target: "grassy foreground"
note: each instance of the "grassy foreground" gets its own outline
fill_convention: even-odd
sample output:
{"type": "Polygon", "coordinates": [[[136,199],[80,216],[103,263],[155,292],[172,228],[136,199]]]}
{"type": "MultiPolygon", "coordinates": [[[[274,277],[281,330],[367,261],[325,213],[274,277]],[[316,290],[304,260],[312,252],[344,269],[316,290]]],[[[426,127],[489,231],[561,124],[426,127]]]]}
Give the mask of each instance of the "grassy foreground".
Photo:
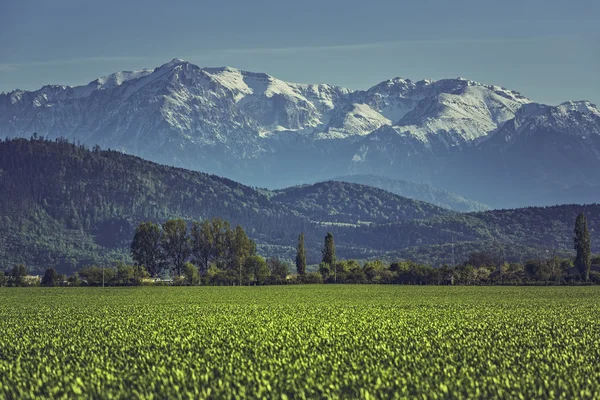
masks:
{"type": "Polygon", "coordinates": [[[33,288],[0,289],[0,398],[78,397],[93,398],[180,398],[279,397],[284,394],[291,398],[345,397],[350,398],[459,398],[593,398],[600,382],[600,287],[437,287],[323,285],[317,286],[259,287],[33,288]]]}

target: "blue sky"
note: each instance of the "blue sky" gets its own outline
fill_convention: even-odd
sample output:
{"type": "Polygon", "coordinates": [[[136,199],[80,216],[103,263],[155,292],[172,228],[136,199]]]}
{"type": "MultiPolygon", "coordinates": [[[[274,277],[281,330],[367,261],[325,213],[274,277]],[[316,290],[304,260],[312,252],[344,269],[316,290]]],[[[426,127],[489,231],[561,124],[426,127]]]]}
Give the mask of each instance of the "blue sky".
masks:
{"type": "Polygon", "coordinates": [[[0,17],[0,92],[18,88],[32,90],[49,83],[77,85],[116,71],[156,67],[178,56],[201,66],[229,66],[268,73],[284,80],[305,83],[329,83],[352,88],[367,88],[383,80],[398,76],[415,80],[461,77],[514,89],[537,101],[554,104],[567,100],[585,99],[600,104],[600,2],[583,0],[562,1],[548,0],[460,1],[378,1],[279,0],[143,1],[20,0],[2,2],[0,17]]]}

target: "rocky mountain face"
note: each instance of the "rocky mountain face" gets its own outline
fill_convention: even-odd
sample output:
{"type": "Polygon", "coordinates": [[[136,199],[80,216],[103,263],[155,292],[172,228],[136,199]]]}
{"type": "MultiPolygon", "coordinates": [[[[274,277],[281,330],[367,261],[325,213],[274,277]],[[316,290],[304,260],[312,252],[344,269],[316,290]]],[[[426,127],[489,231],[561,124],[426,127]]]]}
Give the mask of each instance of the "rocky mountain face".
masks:
{"type": "Polygon", "coordinates": [[[351,90],[323,84],[309,85],[288,83],[265,74],[241,71],[233,68],[201,68],[182,60],[176,59],[153,70],[119,72],[78,87],[50,85],[33,92],[17,90],[0,96],[0,137],[29,137],[34,133],[51,138],[62,137],[88,145],[119,150],[158,162],[222,175],[257,186],[280,187],[356,173],[374,174],[428,184],[459,193],[493,206],[545,204],[578,198],[569,194],[578,186],[594,194],[600,185],[598,136],[600,111],[588,102],[570,102],[554,107],[537,104],[516,92],[459,78],[418,82],[397,78],[383,82],[367,90],[351,90]],[[509,187],[508,200],[500,196],[509,187]]]}
{"type": "Polygon", "coordinates": [[[487,203],[514,206],[522,204],[549,204],[596,203],[600,197],[600,111],[588,102],[568,102],[555,107],[533,104],[522,107],[513,119],[506,123],[488,139],[477,146],[464,151],[449,162],[446,170],[439,174],[438,183],[445,181],[462,194],[473,195],[487,203]],[[470,177],[463,180],[456,179],[457,175],[470,177]]]}

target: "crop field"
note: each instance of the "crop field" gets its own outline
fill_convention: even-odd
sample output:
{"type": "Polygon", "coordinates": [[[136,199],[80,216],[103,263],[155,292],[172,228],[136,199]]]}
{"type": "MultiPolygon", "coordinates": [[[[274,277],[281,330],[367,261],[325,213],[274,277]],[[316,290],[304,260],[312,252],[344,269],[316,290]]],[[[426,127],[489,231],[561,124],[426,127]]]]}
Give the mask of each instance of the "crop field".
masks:
{"type": "Polygon", "coordinates": [[[332,398],[598,398],[600,394],[600,287],[453,287],[317,285],[313,286],[253,287],[43,288],[0,288],[0,398],[189,398],[242,398],[247,397],[332,398]]]}

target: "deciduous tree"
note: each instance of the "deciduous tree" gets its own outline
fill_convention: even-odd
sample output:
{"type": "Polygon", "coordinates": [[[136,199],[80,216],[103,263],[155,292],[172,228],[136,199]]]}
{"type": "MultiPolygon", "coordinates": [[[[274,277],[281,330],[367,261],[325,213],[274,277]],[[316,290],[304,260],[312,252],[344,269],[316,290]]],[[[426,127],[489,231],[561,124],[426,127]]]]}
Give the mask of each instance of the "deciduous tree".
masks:
{"type": "Polygon", "coordinates": [[[185,276],[185,280],[186,284],[191,285],[196,285],[199,283],[199,279],[198,268],[193,264],[189,262],[186,262],[183,267],[183,275],[185,276]]]}
{"type": "Polygon", "coordinates": [[[267,264],[273,281],[277,283],[281,283],[285,281],[289,272],[289,268],[287,263],[283,261],[276,257],[271,257],[267,260],[267,264]]]}
{"type": "Polygon", "coordinates": [[[158,275],[164,267],[164,256],[161,244],[161,231],[159,225],[151,222],[142,222],[136,229],[134,237],[131,246],[131,252],[134,262],[139,266],[144,266],[147,272],[154,277],[158,275]]]}
{"type": "Polygon", "coordinates": [[[182,275],[183,271],[183,267],[190,254],[190,245],[187,230],[186,222],[182,219],[167,220],[163,225],[163,231],[161,243],[167,260],[173,276],[178,277],[182,275]]]}
{"type": "Polygon", "coordinates": [[[193,258],[200,270],[200,273],[204,275],[207,272],[215,252],[213,248],[215,244],[215,238],[213,234],[213,230],[211,228],[211,222],[207,220],[200,222],[194,222],[192,227],[191,236],[191,250],[193,258]]]}
{"type": "Polygon", "coordinates": [[[15,266],[14,266],[11,272],[10,276],[11,278],[9,282],[13,285],[16,286],[24,286],[25,284],[25,278],[27,275],[27,269],[25,265],[23,264],[19,264],[15,266]]]}
{"type": "Polygon", "coordinates": [[[59,275],[55,269],[53,268],[47,268],[45,272],[43,278],[42,276],[41,285],[46,286],[56,286],[59,282],[59,275]]]}

